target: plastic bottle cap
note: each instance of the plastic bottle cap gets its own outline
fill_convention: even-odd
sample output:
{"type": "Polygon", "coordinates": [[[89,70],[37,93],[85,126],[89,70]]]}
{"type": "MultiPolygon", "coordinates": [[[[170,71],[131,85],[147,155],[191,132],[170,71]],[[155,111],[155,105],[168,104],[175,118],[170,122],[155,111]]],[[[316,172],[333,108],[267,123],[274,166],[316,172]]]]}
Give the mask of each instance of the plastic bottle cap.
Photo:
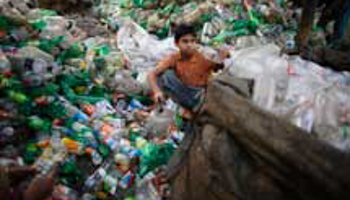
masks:
{"type": "Polygon", "coordinates": [[[77,153],[79,150],[80,145],[81,147],[80,143],[74,140],[68,138],[64,138],[63,137],[62,142],[67,149],[71,151],[73,151],[77,153]]]}
{"type": "Polygon", "coordinates": [[[95,150],[89,147],[85,149],[85,153],[89,154],[90,156],[95,150]]]}
{"type": "Polygon", "coordinates": [[[50,140],[42,140],[44,141],[40,141],[40,142],[36,144],[36,146],[41,148],[45,148],[49,146],[50,146],[50,140]]]}

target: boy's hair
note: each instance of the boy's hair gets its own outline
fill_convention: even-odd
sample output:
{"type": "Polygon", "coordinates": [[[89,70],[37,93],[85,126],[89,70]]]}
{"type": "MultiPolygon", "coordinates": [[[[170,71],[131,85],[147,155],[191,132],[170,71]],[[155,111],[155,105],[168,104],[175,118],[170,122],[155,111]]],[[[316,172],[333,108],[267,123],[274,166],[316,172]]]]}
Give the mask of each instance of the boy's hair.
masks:
{"type": "Polygon", "coordinates": [[[185,36],[186,35],[190,34],[194,36],[196,36],[196,33],[194,27],[190,25],[186,24],[182,24],[177,27],[176,28],[174,32],[175,42],[178,43],[181,37],[185,36]]]}

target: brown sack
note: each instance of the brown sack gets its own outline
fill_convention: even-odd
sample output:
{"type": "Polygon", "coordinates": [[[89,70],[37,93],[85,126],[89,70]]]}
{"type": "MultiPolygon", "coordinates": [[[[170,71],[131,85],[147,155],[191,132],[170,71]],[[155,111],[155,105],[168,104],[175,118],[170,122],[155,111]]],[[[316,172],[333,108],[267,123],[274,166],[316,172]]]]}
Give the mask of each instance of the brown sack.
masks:
{"type": "Polygon", "coordinates": [[[194,122],[193,131],[186,136],[180,147],[170,161],[168,167],[168,176],[171,186],[171,200],[300,200],[339,200],[350,199],[350,155],[320,141],[311,138],[307,133],[288,122],[283,120],[256,107],[248,100],[237,93],[245,94],[241,90],[228,81],[214,80],[209,86],[206,100],[203,110],[194,122]]]}

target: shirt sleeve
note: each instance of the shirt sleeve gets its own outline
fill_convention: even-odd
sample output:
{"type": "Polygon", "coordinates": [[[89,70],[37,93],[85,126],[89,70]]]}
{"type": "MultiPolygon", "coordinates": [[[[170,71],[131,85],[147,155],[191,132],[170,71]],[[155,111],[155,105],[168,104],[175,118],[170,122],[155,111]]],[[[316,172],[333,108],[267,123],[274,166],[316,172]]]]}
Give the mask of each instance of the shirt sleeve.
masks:
{"type": "Polygon", "coordinates": [[[211,71],[212,70],[217,71],[224,68],[224,59],[222,62],[218,63],[216,63],[207,59],[203,57],[206,61],[208,63],[209,63],[211,71]]]}
{"type": "Polygon", "coordinates": [[[175,67],[176,63],[177,54],[172,54],[166,57],[161,61],[157,63],[156,69],[157,73],[160,73],[167,69],[170,69],[175,67]]]}

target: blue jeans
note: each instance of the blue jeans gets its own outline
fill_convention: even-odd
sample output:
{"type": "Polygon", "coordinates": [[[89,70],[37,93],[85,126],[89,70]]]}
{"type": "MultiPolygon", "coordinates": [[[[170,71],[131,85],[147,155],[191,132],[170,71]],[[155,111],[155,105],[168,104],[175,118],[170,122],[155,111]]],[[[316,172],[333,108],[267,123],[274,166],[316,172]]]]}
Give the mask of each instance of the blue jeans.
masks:
{"type": "Polygon", "coordinates": [[[164,73],[157,77],[157,84],[165,94],[169,96],[172,100],[180,105],[185,108],[193,111],[201,102],[202,99],[204,94],[204,88],[198,88],[189,86],[184,84],[177,76],[174,70],[166,70],[164,73]]]}
{"type": "Polygon", "coordinates": [[[346,1],[343,8],[342,9],[341,14],[338,15],[335,21],[335,25],[334,40],[337,42],[341,42],[346,33],[349,29],[350,19],[350,1],[346,1]]]}

